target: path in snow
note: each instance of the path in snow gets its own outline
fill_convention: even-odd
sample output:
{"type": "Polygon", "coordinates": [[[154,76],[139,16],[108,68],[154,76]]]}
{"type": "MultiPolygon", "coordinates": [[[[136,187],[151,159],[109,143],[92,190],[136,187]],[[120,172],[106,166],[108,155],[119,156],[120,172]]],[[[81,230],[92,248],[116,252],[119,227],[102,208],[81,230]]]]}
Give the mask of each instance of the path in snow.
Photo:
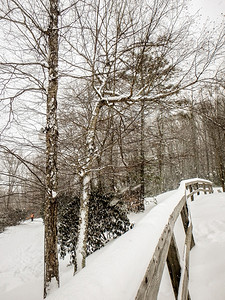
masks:
{"type": "Polygon", "coordinates": [[[0,236],[0,300],[25,300],[27,299],[38,300],[42,299],[43,281],[43,238],[44,230],[42,219],[34,219],[34,221],[26,221],[18,226],[8,227],[0,236]]]}
{"type": "Polygon", "coordinates": [[[216,192],[213,194],[196,197],[196,201],[192,202],[191,206],[193,226],[193,232],[196,244],[191,252],[190,261],[191,266],[190,271],[190,289],[191,299],[196,300],[225,300],[225,221],[225,193],[218,193],[216,192]]]}

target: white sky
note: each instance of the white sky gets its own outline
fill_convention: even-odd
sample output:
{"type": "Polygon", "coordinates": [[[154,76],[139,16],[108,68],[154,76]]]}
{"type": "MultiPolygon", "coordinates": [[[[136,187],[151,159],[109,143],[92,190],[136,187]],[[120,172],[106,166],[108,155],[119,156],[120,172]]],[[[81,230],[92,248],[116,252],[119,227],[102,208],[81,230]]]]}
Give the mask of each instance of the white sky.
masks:
{"type": "Polygon", "coordinates": [[[208,17],[210,19],[210,21],[221,22],[222,18],[222,14],[223,15],[225,19],[225,1],[223,0],[191,0],[190,2],[190,9],[191,13],[196,13],[199,9],[199,12],[201,16],[201,22],[205,22],[208,17]]]}
{"type": "MultiPolygon", "coordinates": [[[[225,21],[225,0],[189,0],[190,2],[189,10],[191,14],[196,14],[198,10],[201,17],[197,20],[196,24],[200,24],[201,26],[205,22],[208,17],[210,21],[214,22],[214,21],[218,24],[222,21],[222,17],[225,21]]],[[[5,125],[8,119],[8,115],[6,111],[1,111],[0,130],[0,134],[3,127],[4,128],[5,125]]],[[[36,131],[34,127],[32,132],[36,131]]],[[[36,126],[40,127],[40,124],[36,126]]],[[[26,123],[27,125],[27,121],[26,119],[26,123]]],[[[35,122],[31,122],[32,124],[35,122]]]]}

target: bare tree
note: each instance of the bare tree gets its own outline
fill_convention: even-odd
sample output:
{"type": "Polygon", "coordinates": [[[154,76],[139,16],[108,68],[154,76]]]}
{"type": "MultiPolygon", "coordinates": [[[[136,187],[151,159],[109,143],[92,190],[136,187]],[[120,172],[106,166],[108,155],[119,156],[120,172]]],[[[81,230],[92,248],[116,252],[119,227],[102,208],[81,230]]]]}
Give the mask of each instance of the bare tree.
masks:
{"type": "Polygon", "coordinates": [[[2,80],[3,86],[1,102],[14,101],[23,98],[35,96],[38,100],[38,96],[42,98],[46,97],[46,126],[45,130],[46,136],[46,174],[45,217],[45,262],[44,297],[47,295],[47,289],[53,279],[56,279],[58,286],[59,284],[58,257],[57,248],[57,157],[58,136],[57,113],[58,70],[58,44],[59,36],[58,32],[59,6],[59,0],[41,1],[28,1],[25,3],[19,0],[11,0],[13,1],[1,0],[0,19],[4,29],[2,31],[9,43],[2,46],[6,51],[1,53],[1,71],[3,75],[2,80]]]}
{"type": "Polygon", "coordinates": [[[85,266],[86,250],[87,222],[92,164],[96,156],[95,145],[96,128],[100,112],[104,106],[117,106],[123,103],[129,105],[143,101],[150,103],[156,103],[167,102],[167,98],[173,96],[195,84],[202,78],[216,54],[223,45],[221,33],[215,44],[209,43],[206,36],[190,40],[191,20],[184,17],[185,1],[174,2],[169,0],[147,2],[141,0],[136,3],[124,1],[101,1],[87,2],[82,7],[76,6],[76,12],[79,18],[80,26],[75,29],[80,39],[75,41],[71,40],[71,48],[80,58],[83,63],[83,73],[91,82],[96,95],[93,99],[95,105],[92,112],[86,136],[86,155],[80,175],[83,183],[83,190],[81,198],[81,204],[79,234],[77,248],[77,271],[85,266]],[[140,68],[147,58],[148,72],[145,77],[142,84],[140,84],[141,75],[140,68]]]}
{"type": "Polygon", "coordinates": [[[44,299],[47,295],[47,289],[53,278],[56,280],[59,287],[58,253],[57,248],[57,159],[58,137],[57,108],[58,77],[58,53],[59,49],[58,40],[58,26],[59,4],[59,0],[51,0],[49,3],[49,11],[50,17],[48,31],[48,73],[49,77],[48,81],[47,102],[47,107],[46,114],[47,118],[46,127],[46,186],[45,209],[45,268],[44,291],[44,299]]]}
{"type": "Polygon", "coordinates": [[[18,169],[21,163],[20,161],[19,161],[14,157],[9,154],[10,153],[5,152],[3,156],[5,157],[1,156],[2,164],[2,170],[0,173],[8,181],[5,181],[5,184],[3,179],[3,183],[6,188],[7,187],[6,195],[5,196],[3,200],[4,202],[4,208],[8,210],[10,206],[13,207],[14,203],[12,203],[12,199],[15,193],[19,194],[17,188],[17,183],[18,183],[17,179],[18,173],[18,169]]]}
{"type": "MultiPolygon", "coordinates": [[[[207,86],[205,89],[209,93],[202,92],[200,105],[200,112],[202,117],[202,121],[205,126],[205,130],[207,130],[207,135],[212,146],[213,146],[216,168],[216,172],[220,182],[223,191],[225,191],[225,166],[224,162],[225,156],[225,120],[224,116],[225,110],[225,106],[224,89],[218,85],[213,88],[207,89],[207,86]]],[[[210,145],[209,141],[208,148],[210,145]]]]}

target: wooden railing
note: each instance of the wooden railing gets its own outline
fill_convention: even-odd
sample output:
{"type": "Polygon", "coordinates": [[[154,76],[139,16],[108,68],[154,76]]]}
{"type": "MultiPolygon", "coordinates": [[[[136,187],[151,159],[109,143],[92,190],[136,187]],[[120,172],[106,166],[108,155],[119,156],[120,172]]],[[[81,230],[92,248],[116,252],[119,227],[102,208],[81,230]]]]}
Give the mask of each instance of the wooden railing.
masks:
{"type": "Polygon", "coordinates": [[[189,257],[190,251],[195,244],[192,232],[192,224],[188,207],[188,199],[194,200],[194,196],[200,194],[200,192],[209,193],[213,193],[212,184],[210,181],[201,179],[190,179],[192,180],[182,181],[179,189],[183,189],[183,195],[178,203],[169,217],[167,225],[165,226],[154,252],[136,296],[135,300],[156,300],[158,293],[166,261],[167,264],[174,293],[176,299],[183,300],[190,299],[190,296],[188,288],[189,272],[189,257]],[[174,226],[180,214],[184,228],[185,238],[184,253],[180,254],[178,249],[174,232],[174,226]],[[181,261],[180,257],[184,257],[181,261]]]}

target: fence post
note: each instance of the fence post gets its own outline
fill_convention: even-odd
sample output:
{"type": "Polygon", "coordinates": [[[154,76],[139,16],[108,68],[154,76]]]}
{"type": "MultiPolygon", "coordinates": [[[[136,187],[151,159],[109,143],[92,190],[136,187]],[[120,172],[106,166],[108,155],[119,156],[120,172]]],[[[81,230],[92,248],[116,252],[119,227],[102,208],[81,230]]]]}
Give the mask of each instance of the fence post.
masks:
{"type": "MultiPolygon", "coordinates": [[[[188,210],[187,204],[186,202],[181,212],[181,216],[185,232],[187,235],[187,231],[189,226],[190,221],[189,223],[188,210]]],[[[191,233],[191,249],[195,246],[195,242],[194,240],[193,233],[191,233]]]]}
{"type": "MultiPolygon", "coordinates": [[[[197,182],[196,185],[197,191],[199,188],[199,184],[197,182]]],[[[200,195],[200,191],[199,192],[198,190],[197,195],[200,195]]]]}
{"type": "MultiPolygon", "coordinates": [[[[193,190],[193,189],[192,185],[189,185],[189,190],[191,194],[193,190]]],[[[191,195],[191,201],[194,201],[194,195],[191,195]]]]}
{"type": "Polygon", "coordinates": [[[179,296],[178,294],[179,299],[184,300],[191,299],[189,293],[188,289],[189,275],[189,259],[191,247],[191,241],[192,229],[192,225],[190,222],[190,224],[187,231],[185,243],[185,252],[184,263],[184,267],[182,271],[182,280],[180,283],[179,296]]]}
{"type": "Polygon", "coordinates": [[[207,194],[206,187],[207,187],[205,183],[203,183],[204,194],[207,194]]]}
{"type": "Polygon", "coordinates": [[[181,272],[180,259],[178,250],[174,234],[172,236],[170,245],[167,258],[167,264],[171,280],[175,296],[176,300],[178,296],[181,272]]]}

